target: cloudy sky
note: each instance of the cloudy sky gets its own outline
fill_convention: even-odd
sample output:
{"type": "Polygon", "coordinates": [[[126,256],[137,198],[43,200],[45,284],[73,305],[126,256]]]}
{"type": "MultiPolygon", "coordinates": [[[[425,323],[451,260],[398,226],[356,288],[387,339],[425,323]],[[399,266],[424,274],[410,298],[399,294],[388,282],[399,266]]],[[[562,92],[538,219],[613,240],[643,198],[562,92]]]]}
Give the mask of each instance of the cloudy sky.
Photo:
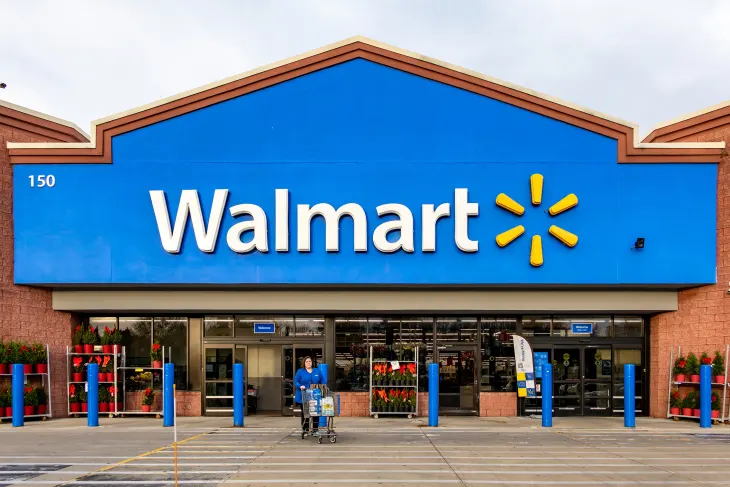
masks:
{"type": "Polygon", "coordinates": [[[458,1],[436,0],[332,0],[146,1],[0,0],[0,80],[9,86],[0,92],[2,99],[75,122],[87,132],[91,121],[358,34],[490,75],[640,124],[640,132],[645,135],[656,124],[730,99],[730,0],[610,0],[458,1]]]}

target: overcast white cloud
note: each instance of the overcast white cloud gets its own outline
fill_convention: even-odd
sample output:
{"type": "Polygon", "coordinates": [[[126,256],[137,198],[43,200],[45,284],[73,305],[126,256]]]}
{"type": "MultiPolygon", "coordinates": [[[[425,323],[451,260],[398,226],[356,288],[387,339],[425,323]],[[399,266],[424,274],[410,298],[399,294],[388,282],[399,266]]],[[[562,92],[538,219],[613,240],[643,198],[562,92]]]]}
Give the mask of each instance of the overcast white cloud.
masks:
{"type": "Polygon", "coordinates": [[[8,84],[0,98],[72,121],[87,131],[90,121],[273,62],[358,34],[456,64],[640,124],[643,135],[660,122],[730,99],[730,2],[725,0],[677,1],[672,0],[450,1],[339,0],[281,1],[125,1],[115,2],[54,0],[36,1],[0,0],[0,80],[8,84]]]}

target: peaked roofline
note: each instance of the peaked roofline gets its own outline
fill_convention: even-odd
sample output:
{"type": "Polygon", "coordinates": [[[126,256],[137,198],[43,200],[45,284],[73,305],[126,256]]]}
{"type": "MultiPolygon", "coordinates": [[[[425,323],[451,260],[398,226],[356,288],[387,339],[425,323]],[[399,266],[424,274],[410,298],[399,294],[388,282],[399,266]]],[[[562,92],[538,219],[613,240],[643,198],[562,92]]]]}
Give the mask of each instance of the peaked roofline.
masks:
{"type": "Polygon", "coordinates": [[[0,99],[0,123],[6,124],[23,130],[40,134],[62,141],[69,140],[67,141],[85,142],[89,141],[90,137],[74,123],[0,99]]]}
{"type": "Polygon", "coordinates": [[[730,124],[730,101],[726,101],[656,125],[652,131],[644,140],[644,142],[651,142],[658,139],[664,142],[669,142],[694,135],[711,129],[730,124]]]}
{"type": "Polygon", "coordinates": [[[359,36],[356,36],[285,60],[268,65],[92,122],[90,143],[8,143],[11,163],[111,163],[111,138],[115,136],[317,71],[358,58],[364,59],[485,96],[616,139],[618,143],[618,162],[682,162],[717,163],[725,147],[724,142],[667,144],[649,144],[640,142],[637,125],[531,90],[425,56],[407,51],[359,36]]]}

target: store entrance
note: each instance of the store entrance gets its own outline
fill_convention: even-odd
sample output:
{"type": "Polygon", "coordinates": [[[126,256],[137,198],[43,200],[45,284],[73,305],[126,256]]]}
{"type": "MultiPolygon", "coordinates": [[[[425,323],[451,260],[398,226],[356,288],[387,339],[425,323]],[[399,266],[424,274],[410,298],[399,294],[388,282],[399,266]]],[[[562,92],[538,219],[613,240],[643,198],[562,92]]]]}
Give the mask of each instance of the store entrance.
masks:
{"type": "MultiPolygon", "coordinates": [[[[643,350],[639,347],[628,345],[577,345],[562,344],[551,346],[534,345],[534,354],[546,353],[553,365],[553,407],[555,416],[607,416],[623,413],[623,366],[628,363],[636,365],[636,414],[643,414],[643,350]]],[[[542,380],[537,378],[537,398],[525,400],[525,414],[541,413],[542,389],[542,380]]]]}
{"type": "Polygon", "coordinates": [[[476,365],[477,347],[468,345],[459,344],[440,346],[438,351],[439,369],[439,413],[444,414],[453,414],[476,415],[479,410],[478,395],[478,371],[476,365]]]}
{"type": "Polygon", "coordinates": [[[204,352],[205,374],[205,386],[204,411],[206,415],[231,415],[233,411],[233,363],[244,363],[244,410],[246,414],[261,414],[292,415],[299,412],[294,410],[294,376],[304,357],[310,356],[316,365],[322,362],[322,347],[269,344],[205,345],[204,352]]]}

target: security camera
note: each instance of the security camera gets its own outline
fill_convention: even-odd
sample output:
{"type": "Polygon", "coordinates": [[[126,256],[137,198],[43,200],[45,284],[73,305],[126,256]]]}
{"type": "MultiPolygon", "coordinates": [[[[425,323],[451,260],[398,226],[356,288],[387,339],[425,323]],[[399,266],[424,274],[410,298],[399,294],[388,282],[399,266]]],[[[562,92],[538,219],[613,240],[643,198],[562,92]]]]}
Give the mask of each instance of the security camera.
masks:
{"type": "Polygon", "coordinates": [[[0,83],[0,89],[4,89],[8,86],[7,85],[6,83],[0,83]]]}

